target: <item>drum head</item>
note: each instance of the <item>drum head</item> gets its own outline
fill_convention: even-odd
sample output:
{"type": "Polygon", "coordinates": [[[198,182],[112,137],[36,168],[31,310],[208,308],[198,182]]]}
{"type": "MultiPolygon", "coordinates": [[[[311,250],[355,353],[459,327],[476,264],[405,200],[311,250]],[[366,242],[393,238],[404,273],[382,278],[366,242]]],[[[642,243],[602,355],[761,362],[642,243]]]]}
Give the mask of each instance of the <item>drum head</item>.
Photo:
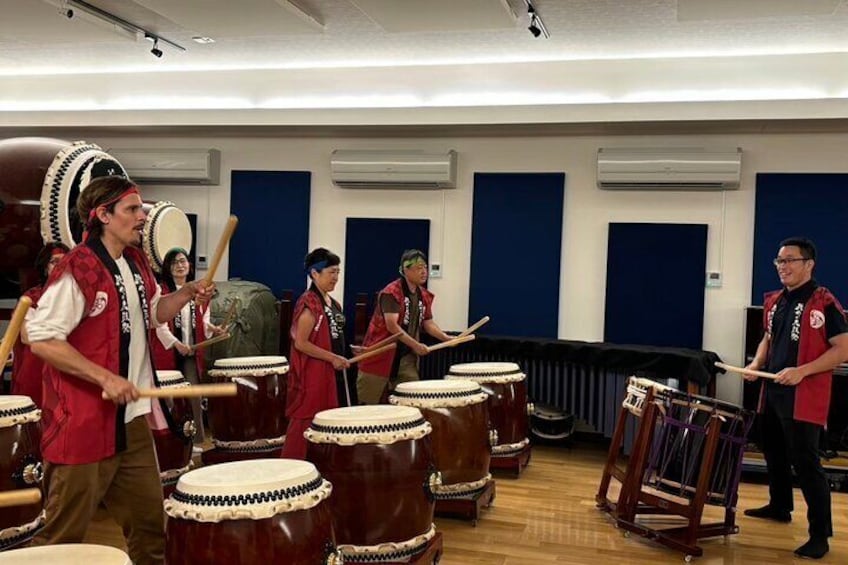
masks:
{"type": "Polygon", "coordinates": [[[515,382],[523,380],[527,377],[521,370],[518,364],[509,362],[476,362],[451,365],[446,378],[450,379],[463,378],[472,379],[479,383],[502,383],[515,382]]]}
{"type": "Polygon", "coordinates": [[[116,548],[90,544],[60,544],[56,545],[43,546],[0,552],[0,565],[43,565],[47,563],[55,565],[132,565],[128,555],[124,552],[116,548]]]}
{"type": "Polygon", "coordinates": [[[254,376],[263,376],[275,374],[286,374],[289,370],[289,365],[287,359],[283,356],[260,356],[225,358],[216,360],[214,364],[214,368],[209,372],[210,376],[221,377],[254,376]]]}
{"type": "Polygon", "coordinates": [[[432,432],[432,426],[426,421],[418,408],[407,406],[375,405],[373,406],[358,406],[332,409],[319,412],[314,418],[311,425],[304,434],[307,439],[314,443],[332,443],[342,445],[350,445],[370,443],[389,444],[408,439],[418,439],[432,432]]]}
{"type": "Polygon", "coordinates": [[[181,248],[190,253],[193,241],[190,224],[185,213],[173,203],[168,201],[161,201],[156,203],[148,213],[142,235],[142,247],[151,265],[156,272],[161,273],[165,256],[171,249],[181,248]]]}
{"type": "Polygon", "coordinates": [[[114,175],[127,177],[127,173],[119,162],[96,145],[81,141],[72,143],[57,154],[45,174],[41,196],[41,234],[44,242],[60,242],[72,248],[81,241],[83,225],[76,212],[76,203],[80,193],[93,180],[100,177],[114,175]]]}
{"type": "Polygon", "coordinates": [[[156,370],[156,376],[159,386],[163,388],[190,386],[190,384],[181,372],[176,370],[156,370]]]}
{"type": "Polygon", "coordinates": [[[213,465],[190,471],[180,477],[175,491],[164,505],[169,516],[216,522],[220,520],[246,518],[258,519],[270,517],[278,513],[313,507],[329,496],[332,489],[331,485],[323,479],[313,464],[306,461],[274,458],[238,461],[213,465]]]}
{"type": "Polygon", "coordinates": [[[0,428],[16,425],[21,423],[40,420],[41,411],[37,407],[30,397],[21,395],[0,395],[0,428]]]}
{"type": "Polygon", "coordinates": [[[469,379],[457,379],[453,380],[432,380],[407,382],[398,384],[389,399],[392,404],[422,408],[456,407],[485,402],[488,397],[477,382],[469,379]]]}

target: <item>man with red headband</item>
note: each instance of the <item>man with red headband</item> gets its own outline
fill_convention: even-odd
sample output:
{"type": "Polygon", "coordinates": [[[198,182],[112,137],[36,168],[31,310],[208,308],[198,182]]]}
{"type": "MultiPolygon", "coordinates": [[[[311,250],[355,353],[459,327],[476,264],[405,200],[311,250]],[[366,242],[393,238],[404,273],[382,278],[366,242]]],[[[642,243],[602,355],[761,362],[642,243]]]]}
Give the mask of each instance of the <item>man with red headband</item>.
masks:
{"type": "Polygon", "coordinates": [[[87,221],[84,242],[71,251],[52,272],[34,317],[26,326],[33,352],[46,361],[42,421],[42,451],[47,491],[45,527],[34,538],[33,545],[81,542],[97,506],[102,503],[126,533],[129,556],[136,565],[164,563],[164,526],[161,489],[154,447],[145,416],[152,408],[150,399],[139,399],[139,388],[156,385],[147,339],[149,328],[173,318],[190,299],[209,299],[213,287],[193,282],[164,297],[139,246],[145,218],[138,189],[124,177],[111,176],[94,179],[79,195],[76,211],[87,221]]]}
{"type": "Polygon", "coordinates": [[[385,287],[379,294],[379,302],[376,306],[363,342],[363,347],[368,347],[396,333],[401,333],[397,348],[363,361],[358,366],[357,391],[360,404],[379,404],[387,388],[392,391],[398,383],[419,380],[418,366],[419,356],[428,354],[427,346],[419,341],[421,329],[443,342],[452,338],[445,334],[433,320],[432,307],[434,295],[425,288],[428,274],[427,259],[423,252],[413,249],[403,252],[399,271],[402,276],[385,287]]]}
{"type": "MultiPolygon", "coordinates": [[[[22,395],[30,397],[37,406],[42,406],[42,383],[43,363],[41,359],[33,354],[30,348],[26,332],[22,332],[14,347],[13,377],[11,391],[12,395],[22,395]]],[[[22,294],[31,299],[32,304],[26,315],[27,322],[32,319],[48,278],[53,269],[69,251],[67,246],[58,242],[50,242],[43,247],[38,254],[35,261],[35,267],[39,275],[39,283],[22,294]]]]}

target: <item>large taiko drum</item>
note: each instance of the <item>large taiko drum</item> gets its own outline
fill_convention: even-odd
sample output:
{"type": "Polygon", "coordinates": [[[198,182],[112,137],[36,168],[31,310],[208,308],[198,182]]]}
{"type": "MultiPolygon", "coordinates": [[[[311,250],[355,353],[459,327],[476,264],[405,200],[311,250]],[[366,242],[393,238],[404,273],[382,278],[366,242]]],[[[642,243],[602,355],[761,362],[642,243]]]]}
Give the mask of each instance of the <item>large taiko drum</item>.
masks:
{"type": "Polygon", "coordinates": [[[300,564],[329,564],[338,562],[333,537],[331,511],[327,500],[333,489],[330,483],[321,476],[311,462],[285,459],[257,459],[212,465],[188,472],[180,478],[176,489],[165,503],[165,510],[169,517],[167,525],[166,558],[168,565],[217,564],[265,565],[275,563],[300,564]]]}
{"type": "Polygon", "coordinates": [[[147,213],[144,227],[142,233],[142,248],[152,267],[157,273],[161,273],[165,256],[171,249],[180,248],[190,252],[192,247],[192,238],[191,227],[187,215],[171,201],[159,201],[152,205],[145,203],[144,207],[147,213]]]}
{"type": "MultiPolygon", "coordinates": [[[[155,417],[156,411],[149,414],[148,419],[154,439],[163,490],[166,497],[171,493],[180,476],[189,470],[192,464],[192,441],[197,429],[190,401],[184,398],[167,399],[166,405],[169,409],[171,418],[180,435],[175,434],[167,424],[167,422],[155,417]]],[[[169,370],[156,371],[158,387],[163,389],[188,387],[190,384],[179,371],[169,370]]]]}
{"type": "Polygon", "coordinates": [[[321,474],[333,484],[334,493],[331,502],[336,540],[346,562],[403,561],[421,552],[435,535],[433,487],[440,481],[433,467],[429,438],[432,428],[417,408],[403,406],[378,405],[340,408],[319,412],[304,435],[308,439],[307,460],[314,462],[321,474]]]}
{"type": "Polygon", "coordinates": [[[37,254],[45,242],[56,241],[72,247],[80,241],[83,227],[76,214],[75,208],[78,195],[92,179],[109,175],[127,175],[120,163],[96,145],[82,141],[72,142],[47,138],[13,138],[0,141],[0,250],[0,274],[8,280],[19,280],[23,286],[35,284],[33,264],[37,254]],[[30,280],[21,280],[22,273],[28,276],[30,280]]]}
{"type": "Polygon", "coordinates": [[[492,457],[512,457],[526,448],[529,443],[529,414],[530,408],[527,401],[526,376],[517,364],[508,362],[478,362],[451,365],[446,379],[467,379],[478,383],[489,396],[488,402],[489,416],[493,427],[497,433],[497,444],[492,447],[492,457]]]}
{"type": "Polygon", "coordinates": [[[433,488],[437,499],[452,499],[472,496],[484,489],[491,478],[489,471],[491,443],[487,402],[488,396],[477,383],[471,381],[449,380],[430,380],[399,383],[388,400],[394,405],[417,407],[433,429],[430,439],[435,467],[441,474],[441,484],[433,488]]]}
{"type": "Polygon", "coordinates": [[[284,356],[255,356],[217,359],[208,374],[213,382],[237,382],[238,395],[230,397],[214,397],[208,399],[209,418],[214,438],[213,442],[217,450],[250,454],[277,452],[282,448],[288,423],[285,413],[287,382],[285,376],[290,368],[288,362],[284,356]]]}
{"type": "MultiPolygon", "coordinates": [[[[41,412],[28,396],[0,396],[0,491],[9,491],[36,487],[41,488],[43,472],[40,450],[41,430],[40,424],[41,412]]],[[[44,515],[41,502],[20,506],[7,507],[0,510],[0,551],[14,547],[28,541],[44,525],[44,515]]]]}
{"type": "Polygon", "coordinates": [[[649,470],[646,474],[646,482],[664,492],[693,500],[702,471],[702,464],[706,454],[709,423],[715,417],[721,429],[712,465],[708,470],[707,503],[733,509],[736,505],[744,452],[749,432],[754,420],[754,413],[739,406],[713,398],[666,390],[661,430],[658,440],[653,443],[649,470]]]}
{"type": "Polygon", "coordinates": [[[113,547],[89,544],[59,544],[57,545],[43,546],[21,549],[0,553],[0,565],[104,565],[132,565],[130,558],[125,552],[113,547]]]}

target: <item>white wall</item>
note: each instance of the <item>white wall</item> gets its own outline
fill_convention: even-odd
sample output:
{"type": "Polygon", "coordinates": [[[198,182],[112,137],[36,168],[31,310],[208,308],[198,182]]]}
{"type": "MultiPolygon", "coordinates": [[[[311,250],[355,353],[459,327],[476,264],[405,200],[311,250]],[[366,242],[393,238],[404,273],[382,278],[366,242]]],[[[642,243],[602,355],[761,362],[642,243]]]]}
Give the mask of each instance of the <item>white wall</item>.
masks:
{"type": "MultiPolygon", "coordinates": [[[[144,187],[144,198],[150,200],[168,199],[199,216],[198,254],[212,254],[229,211],[230,170],[304,170],[312,172],[310,247],[327,246],[341,255],[344,251],[346,216],[431,219],[430,261],[442,263],[443,278],[432,281],[431,288],[437,295],[436,318],[445,329],[462,329],[467,325],[473,172],[566,172],[559,336],[564,339],[600,341],[603,337],[607,223],[612,222],[641,222],[708,223],[707,270],[722,270],[723,288],[706,290],[704,349],[716,351],[726,362],[740,364],[743,356],[744,307],[750,303],[752,264],[755,173],[760,172],[848,172],[844,151],[848,134],[747,134],[743,135],[653,136],[572,136],[429,138],[294,138],[236,137],[124,138],[103,137],[87,139],[105,147],[215,147],[222,151],[222,185],[213,187],[173,186],[144,187]],[[610,192],[595,187],[595,152],[601,146],[694,146],[705,145],[741,146],[744,151],[742,189],[724,193],[610,192]],[[343,190],[330,183],[329,154],[336,148],[412,148],[436,150],[456,149],[459,153],[459,184],[457,190],[425,191],[343,190]]],[[[718,397],[735,402],[741,401],[741,382],[734,376],[719,376],[718,397]]],[[[286,210],[269,211],[268,224],[285,220],[286,210]]],[[[335,294],[342,300],[343,279],[335,294]]],[[[342,265],[353,270],[357,265],[342,265]]]]}

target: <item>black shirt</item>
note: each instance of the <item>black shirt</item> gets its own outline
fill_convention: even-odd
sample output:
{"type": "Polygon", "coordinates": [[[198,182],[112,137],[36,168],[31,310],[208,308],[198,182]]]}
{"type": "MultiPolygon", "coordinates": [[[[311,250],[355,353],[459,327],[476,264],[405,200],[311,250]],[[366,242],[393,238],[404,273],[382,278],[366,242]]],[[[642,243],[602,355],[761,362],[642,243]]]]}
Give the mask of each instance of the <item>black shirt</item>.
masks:
{"type": "MultiPolygon", "coordinates": [[[[771,328],[772,332],[766,369],[767,372],[777,373],[786,368],[797,366],[800,334],[805,304],[810,298],[818,285],[813,279],[791,291],[784,289],[776,304],[771,328]]],[[[795,386],[782,385],[769,380],[766,384],[766,399],[775,409],[778,414],[784,417],[792,417],[794,410],[795,386]]],[[[833,303],[824,310],[826,334],[828,340],[840,334],[848,332],[848,324],[843,314],[833,303]]]]}

